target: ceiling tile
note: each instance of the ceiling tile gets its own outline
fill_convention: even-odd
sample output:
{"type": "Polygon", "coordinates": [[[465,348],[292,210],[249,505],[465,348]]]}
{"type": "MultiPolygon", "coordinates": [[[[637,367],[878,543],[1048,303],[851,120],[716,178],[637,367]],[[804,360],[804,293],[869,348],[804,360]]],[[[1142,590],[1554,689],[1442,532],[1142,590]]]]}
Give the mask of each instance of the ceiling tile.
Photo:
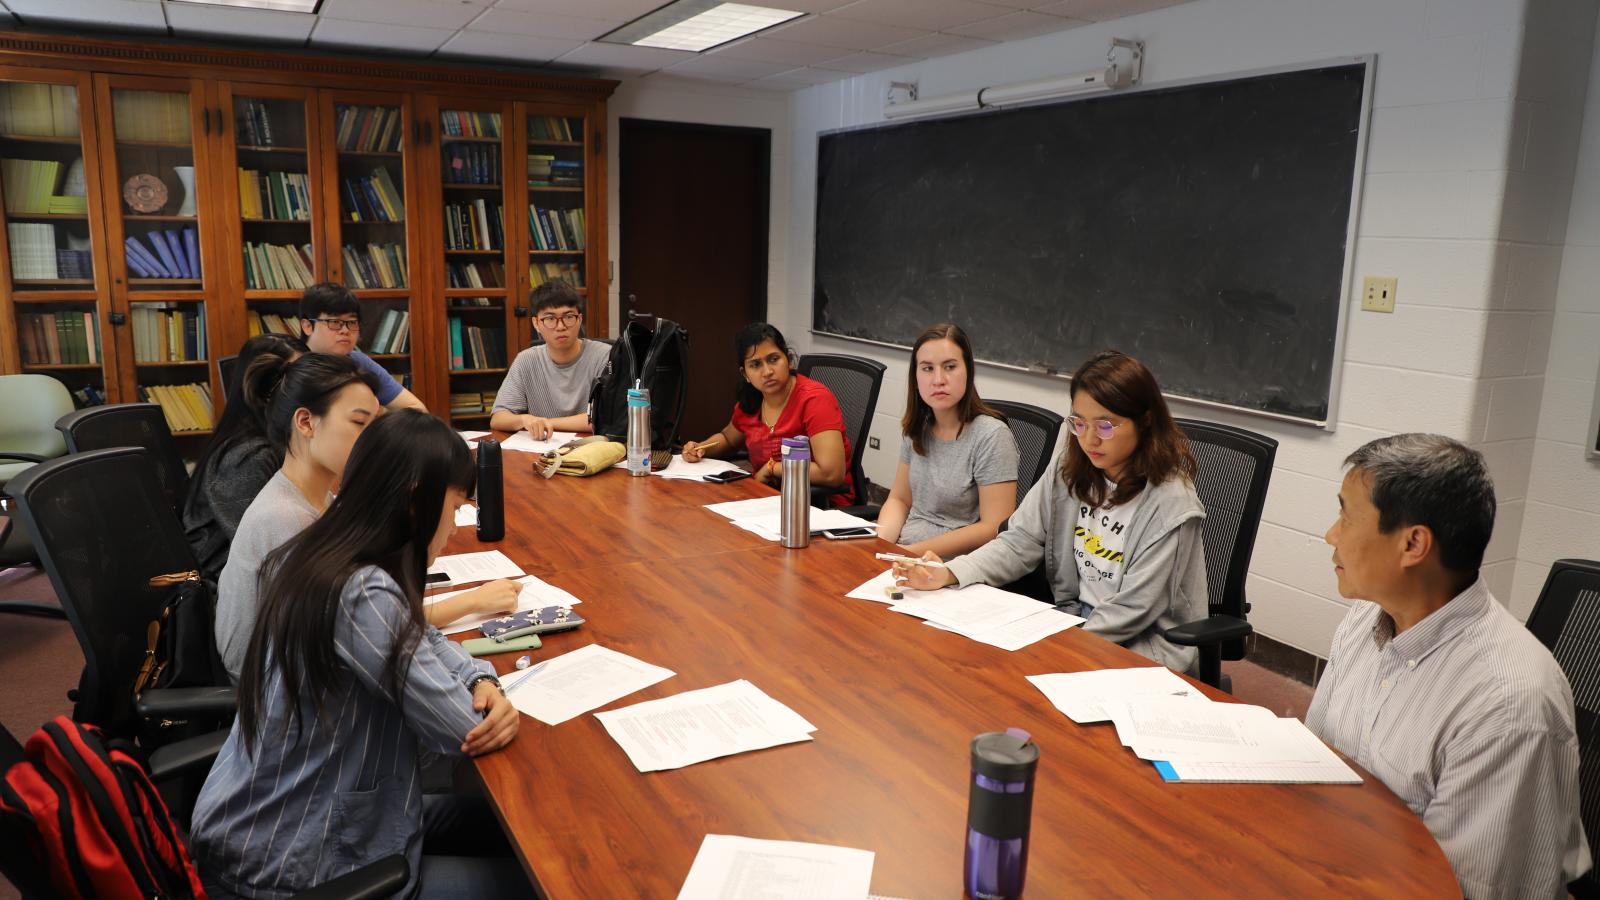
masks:
{"type": "Polygon", "coordinates": [[[825,59],[847,55],[849,49],[791,42],[759,37],[748,39],[711,52],[715,56],[784,64],[790,68],[820,62],[825,59]]]}
{"type": "Polygon", "coordinates": [[[622,21],[574,17],[545,13],[534,13],[515,9],[495,8],[484,12],[468,26],[471,31],[516,35],[526,35],[548,38],[574,39],[581,42],[594,39],[618,27],[622,21]]]}
{"type": "Polygon", "coordinates": [[[829,14],[829,18],[839,18],[934,31],[941,31],[1006,14],[1009,9],[966,0],[861,0],[829,14]]]}
{"type": "Polygon", "coordinates": [[[831,70],[861,74],[910,63],[917,62],[919,58],[873,52],[862,52],[846,56],[823,61],[820,65],[831,70]]]}
{"type": "Polygon", "coordinates": [[[1037,6],[1035,10],[1042,13],[1091,21],[1106,21],[1166,7],[1178,5],[1186,0],[1061,0],[1037,6]]]}
{"type": "Polygon", "coordinates": [[[726,80],[744,81],[769,76],[790,69],[791,65],[746,60],[708,55],[681,62],[661,71],[665,74],[691,77],[706,76],[726,80]]]}
{"type": "Polygon", "coordinates": [[[905,56],[928,58],[952,54],[995,45],[996,41],[951,34],[931,34],[922,37],[886,46],[881,52],[905,56]]]}
{"type": "Polygon", "coordinates": [[[499,0],[494,4],[497,9],[502,9],[555,14],[584,18],[615,20],[619,22],[631,21],[665,4],[668,0],[499,0]]]}
{"type": "Polygon", "coordinates": [[[453,35],[453,31],[369,22],[355,22],[319,17],[319,22],[313,30],[311,38],[312,46],[350,46],[372,51],[396,53],[425,53],[433,51],[453,35]]]}
{"type": "MultiPolygon", "coordinates": [[[[849,5],[857,0],[738,0],[738,2],[745,2],[766,7],[810,13],[827,13],[849,5]]],[[[662,0],[663,4],[667,1],[662,0]]]]}
{"type": "Polygon", "coordinates": [[[317,20],[315,15],[266,10],[209,6],[177,2],[167,5],[167,20],[176,34],[180,36],[219,37],[250,40],[305,42],[317,20]]]}
{"type": "Polygon", "coordinates": [[[1021,11],[1007,15],[950,29],[951,33],[997,41],[1017,40],[1090,24],[1086,21],[1021,11]]]}
{"type": "Polygon", "coordinates": [[[9,0],[7,6],[26,24],[35,24],[50,21],[93,25],[105,27],[127,27],[165,30],[166,26],[161,4],[155,0],[77,0],[69,4],[62,0],[9,0]]]}
{"type": "Polygon", "coordinates": [[[838,18],[830,15],[811,18],[764,32],[763,36],[779,40],[843,47],[855,50],[872,50],[887,44],[911,39],[929,33],[927,31],[838,18]]]}
{"type": "Polygon", "coordinates": [[[767,78],[743,82],[740,86],[745,88],[768,91],[776,93],[785,93],[802,89],[811,85],[805,82],[781,80],[774,78],[767,78]]]}
{"type": "Polygon", "coordinates": [[[560,66],[572,66],[595,67],[624,72],[640,73],[658,70],[693,57],[694,53],[653,48],[595,42],[591,42],[557,58],[553,63],[560,66]]]}
{"type": "Polygon", "coordinates": [[[570,39],[547,39],[518,34],[481,32],[469,29],[457,33],[437,49],[440,56],[503,60],[529,65],[541,65],[580,46],[584,42],[570,39]]]}
{"type": "Polygon", "coordinates": [[[856,73],[811,67],[805,67],[782,72],[763,80],[774,80],[811,85],[830,83],[851,77],[856,73]]]}
{"type": "Polygon", "coordinates": [[[384,24],[403,23],[407,27],[455,30],[465,26],[490,6],[490,0],[324,0],[317,16],[324,20],[337,20],[384,24]]]}

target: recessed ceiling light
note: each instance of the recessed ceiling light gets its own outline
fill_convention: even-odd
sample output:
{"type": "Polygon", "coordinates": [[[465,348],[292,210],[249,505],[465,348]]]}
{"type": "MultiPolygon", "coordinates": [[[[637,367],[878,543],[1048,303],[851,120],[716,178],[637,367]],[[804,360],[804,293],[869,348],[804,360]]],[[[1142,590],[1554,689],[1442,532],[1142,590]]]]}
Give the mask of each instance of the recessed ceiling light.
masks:
{"type": "Polygon", "coordinates": [[[715,0],[677,0],[601,37],[601,41],[667,49],[701,52],[803,16],[803,12],[715,0]]]}
{"type": "Polygon", "coordinates": [[[201,5],[258,9],[311,14],[316,12],[322,0],[168,0],[168,2],[201,5]]]}

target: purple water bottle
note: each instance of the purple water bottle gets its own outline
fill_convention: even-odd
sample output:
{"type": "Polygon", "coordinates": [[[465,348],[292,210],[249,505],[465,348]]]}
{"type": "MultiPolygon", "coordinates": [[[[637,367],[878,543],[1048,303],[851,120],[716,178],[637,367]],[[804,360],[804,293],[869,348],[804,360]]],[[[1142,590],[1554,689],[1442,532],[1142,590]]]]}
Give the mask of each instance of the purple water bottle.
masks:
{"type": "Polygon", "coordinates": [[[1016,900],[1021,897],[1025,881],[1034,779],[1040,751],[1027,732],[1012,727],[1005,732],[980,733],[971,743],[971,782],[964,873],[965,893],[971,900],[1016,900]]]}

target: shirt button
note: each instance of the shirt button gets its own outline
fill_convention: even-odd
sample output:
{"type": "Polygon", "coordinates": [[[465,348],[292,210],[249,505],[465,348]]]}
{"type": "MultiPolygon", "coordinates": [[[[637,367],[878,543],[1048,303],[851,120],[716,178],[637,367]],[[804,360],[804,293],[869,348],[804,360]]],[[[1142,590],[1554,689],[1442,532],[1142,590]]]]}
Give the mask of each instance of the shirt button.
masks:
{"type": "Polygon", "coordinates": [[[1412,659],[1407,661],[1407,665],[1408,669],[1415,669],[1417,664],[1416,660],[1412,659]]]}
{"type": "Polygon", "coordinates": [[[1392,686],[1392,682],[1388,679],[1384,679],[1381,683],[1381,687],[1386,690],[1392,686]]]}

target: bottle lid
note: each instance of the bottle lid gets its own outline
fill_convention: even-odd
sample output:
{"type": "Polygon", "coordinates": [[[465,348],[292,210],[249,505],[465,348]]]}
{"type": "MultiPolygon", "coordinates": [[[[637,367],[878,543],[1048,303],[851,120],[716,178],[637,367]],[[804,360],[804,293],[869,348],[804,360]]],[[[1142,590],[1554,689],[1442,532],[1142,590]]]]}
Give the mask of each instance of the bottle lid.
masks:
{"type": "Polygon", "coordinates": [[[638,407],[645,407],[649,406],[649,396],[647,390],[636,388],[632,388],[627,390],[627,402],[629,406],[638,407]]]}
{"type": "Polygon", "coordinates": [[[804,436],[785,438],[781,439],[781,458],[785,460],[792,459],[803,460],[809,462],[811,458],[808,438],[804,436]]]}
{"type": "Polygon", "coordinates": [[[1011,728],[1006,731],[980,734],[974,738],[971,744],[971,763],[973,772],[1001,782],[1016,782],[1029,780],[1035,771],[1039,757],[1039,750],[1028,733],[1016,728],[1011,728]]]}

